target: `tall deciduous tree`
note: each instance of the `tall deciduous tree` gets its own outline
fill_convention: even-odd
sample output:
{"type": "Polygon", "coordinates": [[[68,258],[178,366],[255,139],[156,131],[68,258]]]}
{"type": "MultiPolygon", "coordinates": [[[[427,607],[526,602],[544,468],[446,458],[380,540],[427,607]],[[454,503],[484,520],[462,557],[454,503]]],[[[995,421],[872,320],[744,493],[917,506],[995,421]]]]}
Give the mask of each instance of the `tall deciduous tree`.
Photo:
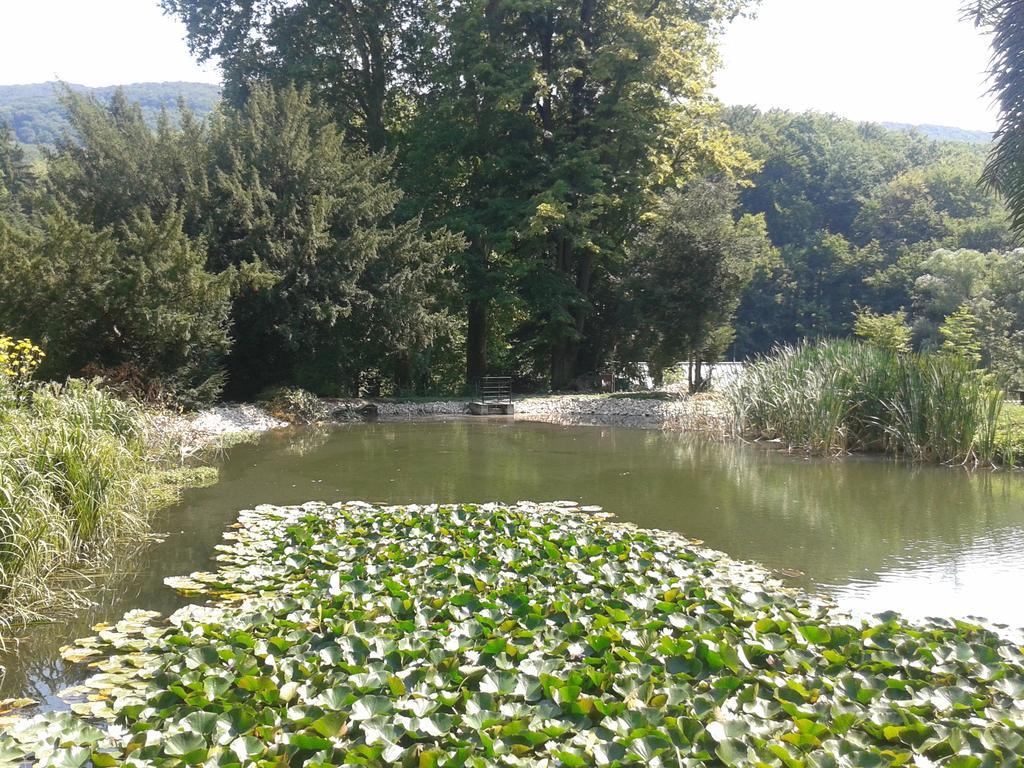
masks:
{"type": "Polygon", "coordinates": [[[538,0],[534,2],[501,4],[506,32],[521,40],[517,48],[529,66],[530,81],[517,106],[532,118],[542,138],[537,161],[544,172],[528,228],[536,252],[524,279],[524,291],[532,297],[540,331],[536,343],[549,351],[551,385],[563,389],[578,371],[578,356],[592,309],[591,301],[596,281],[622,255],[624,244],[637,233],[640,216],[652,206],[660,189],[708,167],[730,168],[741,158],[724,131],[716,131],[716,104],[710,96],[711,74],[715,58],[715,37],[721,25],[739,11],[742,3],[617,0],[538,0]]]}
{"type": "Polygon", "coordinates": [[[237,104],[243,103],[253,83],[300,84],[311,89],[351,138],[359,137],[374,151],[387,147],[390,129],[408,107],[403,97],[423,73],[423,56],[431,49],[431,2],[420,0],[300,0],[294,3],[277,0],[160,0],[165,12],[178,16],[186,25],[191,50],[202,60],[216,59],[224,71],[226,95],[237,104]]]}

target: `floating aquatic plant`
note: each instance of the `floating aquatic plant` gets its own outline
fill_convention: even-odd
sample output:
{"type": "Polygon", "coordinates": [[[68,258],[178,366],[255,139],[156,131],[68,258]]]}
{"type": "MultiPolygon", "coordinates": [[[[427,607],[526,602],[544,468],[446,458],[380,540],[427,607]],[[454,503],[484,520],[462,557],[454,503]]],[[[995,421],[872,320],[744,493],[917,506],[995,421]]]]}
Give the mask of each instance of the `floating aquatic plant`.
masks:
{"type": "Polygon", "coordinates": [[[1024,749],[1024,653],[988,629],[960,622],[905,623],[892,614],[856,624],[833,616],[827,606],[770,580],[763,570],[699,548],[675,536],[602,521],[563,505],[378,507],[353,502],[245,511],[220,552],[220,570],[171,581],[181,591],[209,597],[209,603],[180,609],[168,622],[139,611],[66,650],[69,661],[92,664],[97,674],[72,692],[73,712],[11,720],[0,742],[0,763],[60,766],[500,766],[957,766],[1019,765],[1024,749]]]}

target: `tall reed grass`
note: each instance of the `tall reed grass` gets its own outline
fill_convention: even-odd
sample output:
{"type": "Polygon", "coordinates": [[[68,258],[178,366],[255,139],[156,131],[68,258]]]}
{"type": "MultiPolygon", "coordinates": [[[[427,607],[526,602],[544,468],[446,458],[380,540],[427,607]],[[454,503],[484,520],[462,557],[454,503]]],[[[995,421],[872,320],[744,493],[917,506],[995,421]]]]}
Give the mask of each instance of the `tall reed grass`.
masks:
{"type": "Polygon", "coordinates": [[[997,427],[1004,397],[968,361],[950,354],[905,354],[855,341],[835,340],[777,348],[771,355],[751,364],[730,391],[738,432],[746,438],[779,440],[791,447],[824,454],[865,451],[905,455],[921,461],[970,463],[998,461],[997,427]]]}
{"type": "Polygon", "coordinates": [[[33,388],[29,398],[0,398],[0,475],[0,623],[29,618],[43,606],[52,607],[55,586],[51,576],[57,571],[98,556],[106,542],[142,535],[148,526],[146,491],[150,462],[146,444],[144,411],[135,404],[116,399],[87,382],[72,381],[62,386],[48,385],[33,388]]]}

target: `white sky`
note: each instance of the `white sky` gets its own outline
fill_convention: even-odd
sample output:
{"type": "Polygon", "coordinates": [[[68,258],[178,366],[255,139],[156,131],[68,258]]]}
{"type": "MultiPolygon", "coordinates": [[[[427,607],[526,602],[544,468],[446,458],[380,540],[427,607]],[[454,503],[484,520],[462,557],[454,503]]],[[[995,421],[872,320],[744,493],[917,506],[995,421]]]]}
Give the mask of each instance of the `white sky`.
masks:
{"type": "MultiPolygon", "coordinates": [[[[856,119],[940,124],[972,129],[993,130],[996,120],[983,80],[988,57],[987,40],[969,23],[959,21],[960,0],[764,0],[756,18],[737,21],[725,37],[718,92],[725,103],[829,111],[856,119]]],[[[191,58],[184,43],[184,27],[161,13],[155,0],[0,0],[0,84],[43,82],[56,79],[93,86],[162,80],[220,81],[215,67],[200,68],[191,58]]]]}
{"type": "Polygon", "coordinates": [[[718,96],[728,104],[753,104],[763,108],[780,107],[794,110],[815,109],[861,120],[926,123],[992,131],[998,120],[986,90],[985,72],[989,58],[988,40],[970,22],[960,21],[960,9],[965,0],[763,0],[755,19],[740,19],[728,30],[721,53],[724,65],[718,77],[718,96]]]}
{"type": "Polygon", "coordinates": [[[59,79],[92,87],[141,82],[182,81],[221,82],[216,67],[200,68],[192,59],[186,47],[184,26],[162,13],[156,0],[0,0],[0,84],[38,83],[59,79]]]}

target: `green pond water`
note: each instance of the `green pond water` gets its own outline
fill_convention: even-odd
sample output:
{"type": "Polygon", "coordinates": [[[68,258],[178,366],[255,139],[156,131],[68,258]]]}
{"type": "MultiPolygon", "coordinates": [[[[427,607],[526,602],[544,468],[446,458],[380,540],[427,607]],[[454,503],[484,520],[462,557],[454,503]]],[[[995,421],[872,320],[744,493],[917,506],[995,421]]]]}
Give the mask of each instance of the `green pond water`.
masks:
{"type": "Polygon", "coordinates": [[[898,610],[910,616],[977,616],[1024,628],[1024,474],[913,466],[880,459],[809,460],[760,447],[710,442],[678,433],[607,427],[564,427],[499,419],[461,419],[360,424],[266,435],[258,444],[236,446],[224,462],[218,485],[186,492],[181,504],[160,514],[154,527],[166,538],[125,559],[110,573],[94,576],[93,605],[73,619],[39,627],[0,659],[6,670],[0,686],[0,697],[31,696],[57,707],[56,691],[87,676],[85,668],[64,666],[58,647],[90,632],[92,623],[116,619],[132,607],[171,612],[184,601],[162,583],[164,577],[210,568],[215,546],[239,510],[261,503],[283,504],[358,499],[386,503],[568,499],[602,506],[622,519],[646,526],[679,531],[739,559],[757,560],[795,584],[831,596],[842,607],[859,613],[898,610]]]}

